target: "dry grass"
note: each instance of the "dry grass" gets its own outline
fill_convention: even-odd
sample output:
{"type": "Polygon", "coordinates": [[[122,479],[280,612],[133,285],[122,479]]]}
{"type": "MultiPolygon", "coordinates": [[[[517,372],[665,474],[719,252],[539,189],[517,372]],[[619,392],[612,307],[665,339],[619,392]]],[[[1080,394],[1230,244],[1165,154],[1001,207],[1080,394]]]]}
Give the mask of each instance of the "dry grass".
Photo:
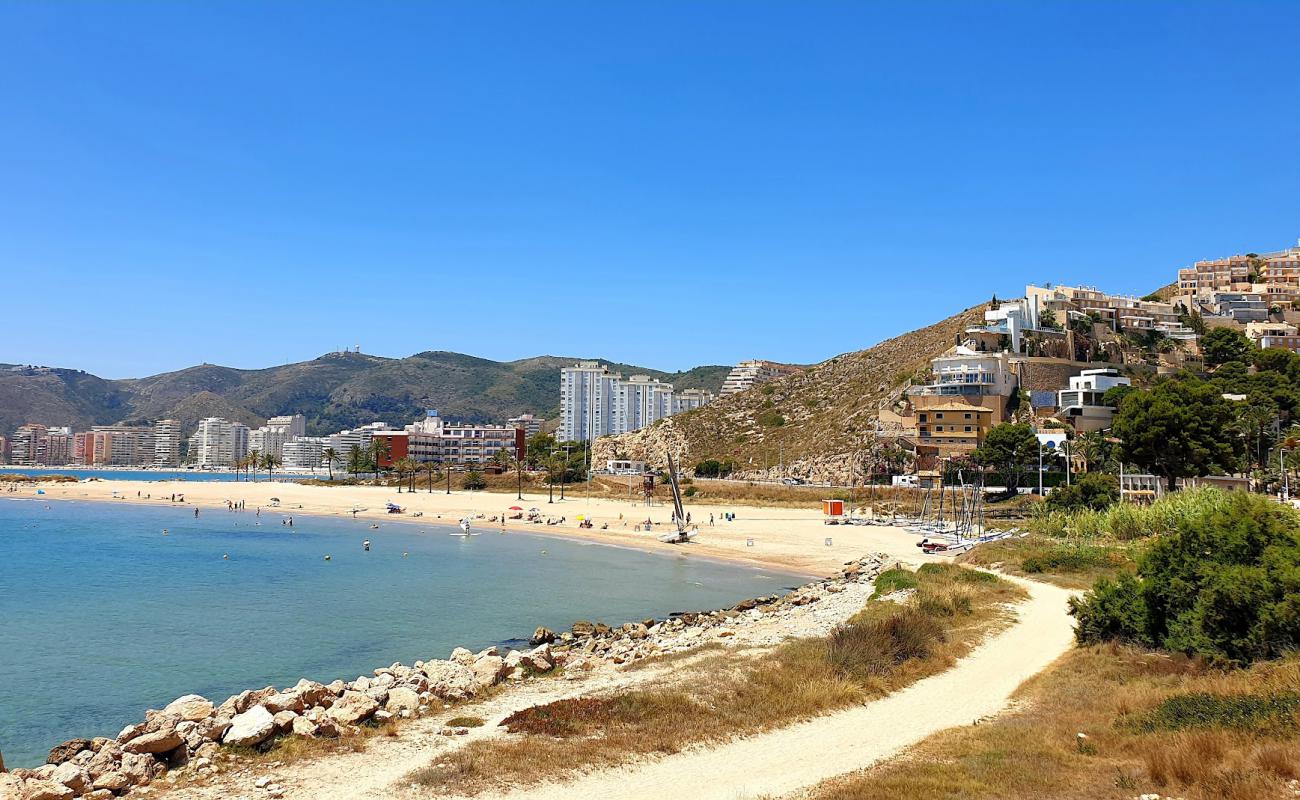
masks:
{"type": "Polygon", "coordinates": [[[981,544],[956,558],[959,563],[997,569],[1011,574],[1026,576],[1068,588],[1088,588],[1100,577],[1113,577],[1121,572],[1135,570],[1135,557],[1139,543],[1089,543],[1059,540],[1036,534],[1024,537],[998,540],[981,544]]]}
{"type": "Polygon", "coordinates": [[[1005,604],[1024,596],[1018,588],[989,575],[949,565],[924,566],[916,575],[918,591],[907,605],[875,600],[828,637],[793,640],[756,659],[721,652],[676,668],[668,681],[644,689],[560,701],[520,711],[502,722],[511,735],[503,739],[478,741],[441,758],[410,776],[416,783],[442,790],[468,792],[536,781],[574,770],[613,766],[637,755],[672,753],[689,744],[722,741],[779,727],[879,697],[949,667],[1006,618],[1005,604]]]}
{"type": "Polygon", "coordinates": [[[1124,647],[1107,645],[1072,651],[1051,669],[1021,688],[1019,709],[992,722],[937,734],[917,747],[908,756],[826,786],[812,796],[814,800],[915,800],[944,797],[1032,800],[1048,797],[1130,799],[1145,792],[1197,800],[1259,800],[1287,796],[1284,783],[1300,774],[1300,739],[1294,726],[1296,709],[1277,697],[1293,696],[1300,683],[1300,658],[1231,672],[1214,671],[1196,661],[1124,647]],[[1290,710],[1265,714],[1239,713],[1243,706],[1290,710]],[[1170,719],[1178,726],[1189,718],[1206,724],[1169,731],[1170,719]],[[1185,701],[1188,697],[1218,698],[1215,702],[1185,701]],[[1241,719],[1268,720],[1268,724],[1241,724],[1241,719]],[[1278,713],[1286,713],[1287,724],[1279,724],[1278,713]],[[1223,716],[1213,709],[1229,709],[1223,716]]]}

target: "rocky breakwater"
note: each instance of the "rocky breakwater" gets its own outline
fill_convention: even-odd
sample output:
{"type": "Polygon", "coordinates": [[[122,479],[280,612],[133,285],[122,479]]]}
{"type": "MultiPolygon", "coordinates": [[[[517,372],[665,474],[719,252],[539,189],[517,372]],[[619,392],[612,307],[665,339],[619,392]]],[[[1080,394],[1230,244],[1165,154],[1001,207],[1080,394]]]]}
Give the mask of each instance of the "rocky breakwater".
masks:
{"type": "Polygon", "coordinates": [[[836,576],[804,585],[787,594],[748,599],[728,609],[675,614],[664,620],[649,619],[616,627],[585,621],[576,622],[570,630],[557,634],[542,628],[535,632],[532,643],[552,643],[551,657],[571,674],[611,665],[620,665],[653,656],[683,651],[710,642],[735,638],[754,645],[774,644],[792,635],[818,635],[862,608],[864,590],[870,586],[889,558],[883,554],[873,554],[845,564],[836,576]],[[816,620],[807,607],[816,604],[834,603],[842,595],[845,607],[816,620]]]}
{"type": "MultiPolygon", "coordinates": [[[[280,736],[323,738],[360,735],[365,728],[442,709],[448,704],[472,699],[494,684],[552,670],[557,665],[547,644],[526,653],[512,650],[504,656],[494,647],[475,653],[458,647],[448,660],[416,661],[411,667],[397,663],[351,681],[326,684],[303,679],[291,687],[243,691],[218,705],[199,695],[181,696],[163,709],[146,711],[144,721],[125,727],[116,738],[74,739],[52,748],[45,766],[0,774],[0,800],[109,800],[163,779],[165,783],[175,779],[174,769],[205,777],[220,771],[222,756],[242,749],[267,748],[280,736]]],[[[278,794],[276,787],[267,787],[271,797],[278,794]]]]}
{"type": "MultiPolygon", "coordinates": [[[[806,584],[789,593],[748,599],[728,609],[684,613],[612,627],[598,622],[579,621],[561,634],[538,627],[526,652],[489,647],[476,653],[457,647],[447,660],[416,661],[411,667],[396,663],[355,679],[324,684],[304,679],[291,687],[247,690],[218,704],[198,695],[181,696],[161,710],[147,710],[144,721],[125,727],[116,738],[74,739],[52,748],[45,766],[0,773],[0,800],[106,800],[134,792],[160,780],[166,785],[183,773],[205,778],[222,770],[226,755],[270,746],[280,737],[330,738],[361,735],[365,728],[443,710],[454,703],[472,700],[490,687],[562,669],[568,679],[596,669],[609,669],[652,656],[678,652],[716,641],[772,645],[788,637],[822,634],[858,610],[888,557],[879,553],[846,563],[836,576],[806,584]]],[[[260,787],[271,797],[279,797],[284,790],[269,781],[260,787]]],[[[443,728],[444,736],[467,733],[465,728],[443,728]]]]}

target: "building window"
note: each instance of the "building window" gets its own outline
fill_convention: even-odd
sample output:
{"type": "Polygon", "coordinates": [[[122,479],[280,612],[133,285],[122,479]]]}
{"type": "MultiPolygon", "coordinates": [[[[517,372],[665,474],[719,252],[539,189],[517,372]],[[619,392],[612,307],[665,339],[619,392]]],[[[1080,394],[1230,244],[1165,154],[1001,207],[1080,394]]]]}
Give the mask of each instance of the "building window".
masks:
{"type": "Polygon", "coordinates": [[[965,432],[971,432],[973,427],[968,425],[964,427],[965,432]]]}
{"type": "Polygon", "coordinates": [[[964,415],[964,419],[970,419],[972,418],[972,414],[970,413],[965,413],[964,415]]]}

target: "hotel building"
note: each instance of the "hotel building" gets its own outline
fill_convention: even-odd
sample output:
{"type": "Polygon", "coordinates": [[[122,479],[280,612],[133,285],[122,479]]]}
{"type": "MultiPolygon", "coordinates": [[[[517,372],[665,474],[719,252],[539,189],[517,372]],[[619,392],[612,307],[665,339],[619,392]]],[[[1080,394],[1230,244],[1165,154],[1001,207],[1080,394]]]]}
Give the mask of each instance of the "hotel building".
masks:
{"type": "Polygon", "coordinates": [[[780,377],[804,371],[799,367],[758,359],[739,362],[727,375],[720,390],[720,395],[725,395],[745,391],[761,383],[780,377]]]}

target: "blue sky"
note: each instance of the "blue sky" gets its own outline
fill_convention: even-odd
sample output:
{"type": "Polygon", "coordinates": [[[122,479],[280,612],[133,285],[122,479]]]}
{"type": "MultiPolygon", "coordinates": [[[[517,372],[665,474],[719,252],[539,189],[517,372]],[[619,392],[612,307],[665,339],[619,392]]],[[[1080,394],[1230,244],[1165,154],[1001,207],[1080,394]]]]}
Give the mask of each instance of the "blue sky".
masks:
{"type": "Polygon", "coordinates": [[[206,361],[250,368],[304,359],[350,344],[387,356],[441,348],[506,360],[544,353],[598,356],[665,369],[759,357],[808,363],[868,345],[1032,282],[1081,282],[1139,294],[1172,280],[1175,269],[1199,258],[1290,247],[1300,235],[1300,59],[1285,38],[1300,27],[1300,3],[470,2],[0,2],[0,16],[0,264],[7,290],[0,361],[80,367],[109,377],[136,376],[206,361]]]}

